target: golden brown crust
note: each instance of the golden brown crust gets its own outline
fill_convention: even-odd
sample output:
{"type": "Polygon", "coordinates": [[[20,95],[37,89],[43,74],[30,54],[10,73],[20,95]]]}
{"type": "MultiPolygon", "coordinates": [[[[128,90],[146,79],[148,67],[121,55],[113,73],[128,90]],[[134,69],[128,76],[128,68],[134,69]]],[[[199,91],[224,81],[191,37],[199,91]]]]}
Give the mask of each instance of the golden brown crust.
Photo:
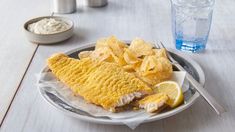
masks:
{"type": "Polygon", "coordinates": [[[121,67],[116,64],[105,62],[100,62],[89,58],[85,58],[80,60],[71,58],[63,54],[56,54],[51,57],[47,60],[48,65],[52,72],[55,76],[69,87],[70,87],[73,92],[81,96],[86,100],[97,105],[101,105],[103,107],[108,110],[112,110],[116,107],[119,100],[125,95],[131,94],[135,92],[143,92],[147,94],[152,93],[152,89],[132,74],[124,71],[121,67]]]}

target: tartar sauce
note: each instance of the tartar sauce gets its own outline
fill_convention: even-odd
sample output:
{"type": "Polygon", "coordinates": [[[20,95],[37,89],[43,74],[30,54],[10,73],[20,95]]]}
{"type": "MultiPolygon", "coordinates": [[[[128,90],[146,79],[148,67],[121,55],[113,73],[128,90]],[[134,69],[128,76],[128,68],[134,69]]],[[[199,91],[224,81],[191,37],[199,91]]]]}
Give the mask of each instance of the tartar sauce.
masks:
{"type": "Polygon", "coordinates": [[[52,18],[45,18],[41,20],[34,23],[28,25],[27,29],[31,32],[35,33],[36,34],[52,34],[62,32],[66,30],[70,27],[69,24],[64,21],[52,18]]]}

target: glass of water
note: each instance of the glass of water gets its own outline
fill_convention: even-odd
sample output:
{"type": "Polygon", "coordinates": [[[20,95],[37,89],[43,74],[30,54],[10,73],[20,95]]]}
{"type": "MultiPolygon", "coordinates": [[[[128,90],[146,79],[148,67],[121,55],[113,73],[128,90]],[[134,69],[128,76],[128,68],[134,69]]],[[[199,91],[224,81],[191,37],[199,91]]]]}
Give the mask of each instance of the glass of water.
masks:
{"type": "Polygon", "coordinates": [[[215,2],[215,0],[171,0],[172,20],[172,25],[173,35],[176,47],[176,49],[185,51],[196,52],[202,51],[205,49],[208,38],[211,25],[213,9],[213,6],[215,2]]]}

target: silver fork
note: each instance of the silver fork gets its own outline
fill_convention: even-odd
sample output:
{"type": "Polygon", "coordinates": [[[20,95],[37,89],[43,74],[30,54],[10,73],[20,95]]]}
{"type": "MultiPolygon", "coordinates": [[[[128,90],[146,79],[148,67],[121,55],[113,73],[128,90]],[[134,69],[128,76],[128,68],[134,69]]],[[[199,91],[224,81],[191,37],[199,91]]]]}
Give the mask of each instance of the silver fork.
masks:
{"type": "Polygon", "coordinates": [[[170,55],[165,47],[162,43],[161,41],[160,44],[160,45],[156,43],[155,44],[156,48],[162,48],[166,49],[166,53],[169,60],[171,61],[172,65],[173,65],[179,69],[181,71],[186,71],[186,78],[191,84],[200,94],[207,102],[216,112],[219,115],[225,112],[225,110],[211,95],[204,89],[202,85],[191,76],[177,61],[170,55]]]}

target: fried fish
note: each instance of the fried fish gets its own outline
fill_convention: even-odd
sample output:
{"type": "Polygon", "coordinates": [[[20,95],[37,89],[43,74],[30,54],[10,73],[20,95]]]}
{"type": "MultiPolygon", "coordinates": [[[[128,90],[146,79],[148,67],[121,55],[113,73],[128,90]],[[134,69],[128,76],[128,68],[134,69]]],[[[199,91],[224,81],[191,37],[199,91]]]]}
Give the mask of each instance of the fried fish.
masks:
{"type": "Polygon", "coordinates": [[[78,59],[70,58],[66,55],[61,53],[57,53],[59,54],[52,55],[47,61],[48,66],[56,77],[66,85],[71,88],[71,89],[75,95],[79,95],[83,97],[87,101],[97,105],[101,106],[105,109],[110,111],[115,112],[115,108],[124,106],[124,105],[128,104],[135,99],[140,98],[148,94],[152,94],[153,92],[151,88],[132,74],[124,71],[121,66],[117,64],[106,62],[102,62],[94,60],[88,57],[80,60],[78,59]]]}
{"type": "Polygon", "coordinates": [[[155,112],[162,108],[162,106],[163,108],[165,104],[168,99],[169,99],[167,95],[163,93],[156,93],[152,95],[149,95],[140,100],[139,100],[138,104],[139,102],[139,107],[142,108],[143,108],[148,112],[150,113],[155,112]]]}

